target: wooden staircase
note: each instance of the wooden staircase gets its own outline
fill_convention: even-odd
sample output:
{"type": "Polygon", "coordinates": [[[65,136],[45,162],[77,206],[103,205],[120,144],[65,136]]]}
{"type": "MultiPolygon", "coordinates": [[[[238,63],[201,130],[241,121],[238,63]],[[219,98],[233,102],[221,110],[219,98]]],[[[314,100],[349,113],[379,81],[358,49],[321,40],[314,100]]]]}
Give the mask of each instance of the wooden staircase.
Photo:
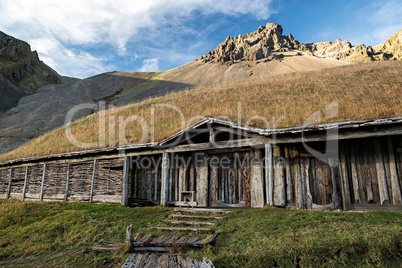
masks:
{"type": "Polygon", "coordinates": [[[219,222],[229,211],[221,209],[180,208],[175,208],[176,213],[169,215],[168,219],[163,221],[168,226],[160,226],[152,227],[153,230],[159,230],[165,233],[161,236],[154,236],[150,234],[137,234],[132,243],[132,249],[133,253],[131,253],[122,267],[126,268],[143,267],[214,267],[212,262],[207,259],[201,261],[197,261],[190,258],[183,258],[179,255],[173,253],[175,248],[185,249],[186,248],[201,248],[207,246],[213,246],[219,234],[215,232],[214,228],[219,222]],[[201,233],[205,235],[200,238],[201,233]],[[194,236],[194,232],[199,235],[194,236]]]}

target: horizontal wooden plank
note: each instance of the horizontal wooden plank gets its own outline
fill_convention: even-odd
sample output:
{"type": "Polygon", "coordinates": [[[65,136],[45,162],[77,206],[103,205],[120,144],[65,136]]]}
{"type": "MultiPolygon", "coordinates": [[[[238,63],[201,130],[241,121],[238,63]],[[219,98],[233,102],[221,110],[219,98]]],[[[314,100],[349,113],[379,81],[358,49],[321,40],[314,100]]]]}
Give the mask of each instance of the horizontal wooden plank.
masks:
{"type": "Polygon", "coordinates": [[[117,195],[94,195],[93,198],[93,202],[108,203],[121,203],[122,197],[123,196],[117,195]]]}
{"type": "Polygon", "coordinates": [[[152,229],[157,230],[161,230],[178,231],[191,231],[196,232],[203,231],[208,232],[213,230],[209,228],[203,228],[185,227],[152,227],[152,229]]]}
{"type": "Polygon", "coordinates": [[[169,215],[169,218],[185,218],[202,219],[222,219],[222,217],[205,216],[188,215],[177,214],[176,214],[169,215]]]}
{"type": "Polygon", "coordinates": [[[233,211],[221,209],[216,209],[210,208],[212,209],[206,208],[174,208],[175,211],[181,211],[187,213],[200,213],[217,214],[226,214],[231,212],[233,211]]]}
{"type": "Polygon", "coordinates": [[[215,223],[209,222],[197,221],[193,221],[175,220],[164,220],[164,222],[167,222],[171,224],[184,225],[202,225],[213,226],[217,224],[215,223]]]}

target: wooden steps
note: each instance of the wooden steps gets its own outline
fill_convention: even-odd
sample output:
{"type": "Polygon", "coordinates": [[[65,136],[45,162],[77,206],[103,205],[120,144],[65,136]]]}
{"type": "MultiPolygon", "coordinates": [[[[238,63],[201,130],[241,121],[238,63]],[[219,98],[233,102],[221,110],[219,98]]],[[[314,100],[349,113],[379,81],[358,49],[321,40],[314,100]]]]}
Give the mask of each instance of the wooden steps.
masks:
{"type": "Polygon", "coordinates": [[[160,254],[152,253],[131,253],[126,260],[122,267],[123,268],[132,268],[155,267],[199,267],[210,268],[214,267],[213,263],[208,259],[204,258],[203,260],[199,261],[193,259],[189,257],[183,257],[179,255],[160,254]]]}
{"type": "Polygon", "coordinates": [[[198,232],[203,231],[208,232],[213,231],[209,228],[203,228],[185,227],[152,227],[152,229],[156,230],[160,230],[177,231],[189,231],[198,232]]]}
{"type": "Polygon", "coordinates": [[[205,216],[190,215],[176,214],[173,214],[169,215],[169,218],[184,218],[201,219],[207,219],[205,220],[215,219],[219,220],[223,218],[221,217],[205,216]]]}
{"type": "Polygon", "coordinates": [[[216,223],[200,221],[193,221],[175,220],[164,220],[164,222],[166,222],[177,225],[200,225],[215,226],[216,224],[216,223]]]}

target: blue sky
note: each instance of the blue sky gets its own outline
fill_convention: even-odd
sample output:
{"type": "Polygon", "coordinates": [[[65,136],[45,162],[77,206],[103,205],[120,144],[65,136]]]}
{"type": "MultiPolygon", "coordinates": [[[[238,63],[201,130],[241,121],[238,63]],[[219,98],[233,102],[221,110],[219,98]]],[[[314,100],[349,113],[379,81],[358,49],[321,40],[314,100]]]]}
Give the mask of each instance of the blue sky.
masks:
{"type": "Polygon", "coordinates": [[[19,0],[0,0],[0,31],[29,42],[33,50],[37,50],[42,60],[63,75],[83,78],[109,71],[162,71],[185,64],[213,49],[229,35],[234,36],[254,31],[261,25],[271,22],[281,23],[285,34],[291,33],[301,43],[328,41],[332,41],[338,38],[349,40],[353,45],[363,43],[374,46],[384,41],[402,28],[402,1],[398,0],[368,1],[359,0],[347,1],[313,0],[309,1],[293,0],[256,0],[252,1],[238,0],[140,0],[116,0],[112,1],[96,0],[43,0],[39,1],[19,0]]]}

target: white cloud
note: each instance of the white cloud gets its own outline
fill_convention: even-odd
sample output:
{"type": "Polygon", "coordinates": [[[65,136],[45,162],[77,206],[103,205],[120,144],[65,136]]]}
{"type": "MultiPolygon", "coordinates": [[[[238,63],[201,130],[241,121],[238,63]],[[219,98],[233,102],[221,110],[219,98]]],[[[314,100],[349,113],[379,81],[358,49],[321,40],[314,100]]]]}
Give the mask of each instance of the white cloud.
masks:
{"type": "Polygon", "coordinates": [[[266,19],[273,13],[269,6],[272,0],[257,0],[253,1],[233,0],[196,0],[192,1],[182,0],[171,1],[167,0],[154,0],[150,1],[136,0],[116,0],[112,1],[100,0],[62,0],[58,1],[50,0],[31,1],[21,0],[1,0],[0,5],[0,18],[2,30],[21,39],[28,41],[43,59],[47,58],[50,64],[63,74],[72,75],[73,71],[69,69],[74,61],[80,66],[89,68],[92,72],[98,68],[102,68],[98,64],[106,64],[103,60],[95,58],[86,52],[69,51],[70,46],[77,46],[94,47],[100,44],[107,45],[113,48],[115,54],[122,56],[127,54],[126,46],[128,41],[132,39],[137,40],[142,38],[136,35],[139,30],[170,26],[191,30],[185,26],[185,18],[191,18],[195,11],[205,15],[220,13],[232,16],[249,14],[258,19],[266,19]],[[58,44],[58,47],[46,47],[47,43],[58,44]],[[65,61],[69,52],[73,53],[73,57],[65,61]],[[55,49],[66,50],[60,53],[55,49]],[[54,53],[58,54],[61,58],[55,57],[54,53]],[[84,64],[87,59],[89,64],[84,64]]]}
{"type": "Polygon", "coordinates": [[[113,66],[107,64],[107,60],[102,58],[98,58],[85,51],[79,50],[73,50],[65,47],[58,41],[54,39],[35,39],[31,41],[31,45],[40,52],[40,59],[63,75],[67,73],[71,76],[85,78],[91,76],[95,73],[102,73],[110,70],[113,66]]]}
{"type": "Polygon", "coordinates": [[[157,58],[152,58],[154,59],[147,59],[143,61],[143,65],[141,69],[141,72],[152,72],[159,71],[158,60],[157,58]]]}

